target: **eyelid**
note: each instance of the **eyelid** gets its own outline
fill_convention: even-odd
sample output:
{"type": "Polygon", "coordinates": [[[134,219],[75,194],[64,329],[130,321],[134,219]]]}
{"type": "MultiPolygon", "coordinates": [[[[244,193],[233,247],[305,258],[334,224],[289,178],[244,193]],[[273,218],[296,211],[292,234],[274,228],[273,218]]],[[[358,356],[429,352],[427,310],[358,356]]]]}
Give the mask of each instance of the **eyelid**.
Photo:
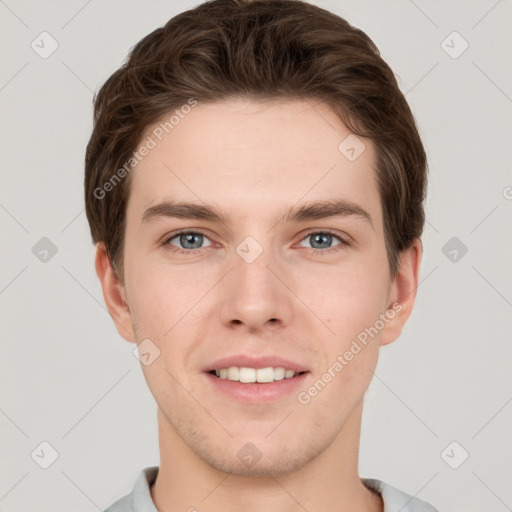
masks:
{"type": "Polygon", "coordinates": [[[303,238],[312,235],[310,234],[323,233],[330,234],[340,238],[340,239],[345,240],[348,244],[348,241],[353,239],[349,234],[344,231],[328,228],[312,228],[306,230],[303,238]]]}
{"type": "Polygon", "coordinates": [[[349,235],[343,232],[339,232],[339,231],[327,228],[313,228],[305,233],[301,238],[300,241],[301,242],[306,238],[314,234],[327,234],[331,235],[339,239],[341,245],[351,245],[353,240],[349,235]]]}
{"type": "MultiPolygon", "coordinates": [[[[178,230],[169,234],[164,237],[164,242],[172,239],[179,235],[192,233],[193,234],[200,234],[208,238],[211,238],[211,236],[200,228],[183,228],[185,229],[178,230]]],[[[308,236],[312,234],[321,233],[326,233],[334,235],[338,237],[343,238],[342,234],[350,238],[352,238],[345,233],[339,232],[339,231],[326,228],[321,229],[317,228],[312,228],[302,235],[301,241],[308,236]]]]}
{"type": "MultiPolygon", "coordinates": [[[[162,245],[170,245],[169,242],[175,238],[181,235],[192,234],[199,234],[208,239],[212,242],[214,242],[211,236],[200,228],[183,228],[185,229],[178,230],[167,235],[163,238],[162,245]]],[[[191,252],[190,248],[188,251],[191,252]]],[[[176,249],[181,249],[180,247],[176,249]]]]}
{"type": "MultiPolygon", "coordinates": [[[[210,235],[200,228],[183,228],[185,229],[178,230],[170,234],[165,236],[161,245],[173,247],[176,251],[178,251],[190,253],[197,252],[201,249],[204,249],[218,243],[212,239],[210,235]],[[200,234],[212,242],[210,246],[198,248],[199,249],[185,249],[171,245],[170,241],[183,234],[200,234]]],[[[348,246],[352,244],[352,238],[348,234],[327,228],[312,228],[301,236],[299,243],[303,241],[310,236],[314,234],[329,234],[339,239],[341,245],[348,246]],[[346,238],[350,238],[349,242],[346,238]]],[[[323,249],[315,249],[319,251],[323,249]]]]}

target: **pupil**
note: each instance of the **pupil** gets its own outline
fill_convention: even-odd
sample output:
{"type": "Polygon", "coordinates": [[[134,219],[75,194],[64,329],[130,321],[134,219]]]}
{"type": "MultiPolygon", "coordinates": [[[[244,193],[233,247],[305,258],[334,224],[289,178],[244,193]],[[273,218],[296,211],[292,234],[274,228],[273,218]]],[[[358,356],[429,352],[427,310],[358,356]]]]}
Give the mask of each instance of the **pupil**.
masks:
{"type": "Polygon", "coordinates": [[[187,233],[189,234],[182,235],[180,241],[183,246],[189,248],[196,248],[200,247],[202,239],[202,235],[197,234],[193,234],[187,233]],[[198,239],[198,241],[196,241],[196,246],[192,247],[188,247],[187,244],[190,243],[194,246],[194,241],[193,243],[194,238],[198,239]]]}
{"type": "Polygon", "coordinates": [[[314,235],[315,244],[316,243],[318,243],[322,244],[322,239],[324,244],[327,244],[328,241],[331,236],[332,235],[326,234],[316,234],[318,235],[314,235]]]}

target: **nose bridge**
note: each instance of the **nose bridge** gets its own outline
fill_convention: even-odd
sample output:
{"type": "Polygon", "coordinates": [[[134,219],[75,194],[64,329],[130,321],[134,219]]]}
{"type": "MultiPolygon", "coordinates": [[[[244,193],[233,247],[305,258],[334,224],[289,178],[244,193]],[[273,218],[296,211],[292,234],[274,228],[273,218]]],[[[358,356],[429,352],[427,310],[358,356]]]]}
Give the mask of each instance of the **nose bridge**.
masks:
{"type": "Polygon", "coordinates": [[[287,322],[290,311],[290,293],[281,281],[287,281],[283,275],[279,280],[275,274],[282,274],[279,256],[272,248],[271,237],[267,235],[265,243],[261,243],[253,237],[247,237],[236,247],[236,251],[233,255],[233,268],[224,283],[222,315],[224,322],[241,323],[252,329],[262,327],[271,319],[287,322]]]}

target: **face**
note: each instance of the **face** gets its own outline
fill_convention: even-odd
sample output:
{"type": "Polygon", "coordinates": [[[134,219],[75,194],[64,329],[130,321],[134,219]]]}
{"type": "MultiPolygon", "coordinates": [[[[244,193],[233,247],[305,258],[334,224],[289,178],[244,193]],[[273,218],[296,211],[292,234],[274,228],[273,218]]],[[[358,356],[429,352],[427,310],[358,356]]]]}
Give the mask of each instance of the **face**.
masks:
{"type": "Polygon", "coordinates": [[[127,304],[124,338],[139,343],[145,340],[151,363],[141,367],[157,404],[162,428],[203,461],[216,468],[239,475],[278,475],[299,469],[323,452],[337,437],[361,401],[371,379],[384,337],[395,338],[402,318],[392,305],[397,298],[395,282],[391,279],[385,247],[382,211],[375,175],[375,150],[369,139],[346,139],[351,132],[326,105],[300,101],[259,103],[241,100],[197,105],[160,142],[154,134],[159,122],[146,131],[157,143],[133,171],[125,237],[123,296],[127,304]]]}

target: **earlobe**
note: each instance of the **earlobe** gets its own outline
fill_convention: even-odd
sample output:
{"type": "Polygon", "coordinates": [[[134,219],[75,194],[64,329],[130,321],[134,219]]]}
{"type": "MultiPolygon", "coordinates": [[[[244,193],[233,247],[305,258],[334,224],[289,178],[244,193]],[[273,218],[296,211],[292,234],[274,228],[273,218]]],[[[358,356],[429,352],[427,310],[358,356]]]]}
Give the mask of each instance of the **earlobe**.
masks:
{"type": "Polygon", "coordinates": [[[391,319],[383,331],[380,344],[386,345],[396,340],[400,335],[404,326],[412,312],[416,295],[418,284],[419,273],[422,255],[422,244],[420,239],[416,239],[410,248],[400,253],[400,263],[398,272],[391,285],[390,295],[392,299],[387,312],[393,311],[391,319]]]}
{"type": "Polygon", "coordinates": [[[101,241],[96,244],[95,268],[102,288],[104,300],[110,315],[112,318],[118,332],[125,340],[135,343],[136,339],[134,334],[131,316],[127,301],[126,292],[125,288],[116,275],[112,266],[104,244],[101,241]]]}

